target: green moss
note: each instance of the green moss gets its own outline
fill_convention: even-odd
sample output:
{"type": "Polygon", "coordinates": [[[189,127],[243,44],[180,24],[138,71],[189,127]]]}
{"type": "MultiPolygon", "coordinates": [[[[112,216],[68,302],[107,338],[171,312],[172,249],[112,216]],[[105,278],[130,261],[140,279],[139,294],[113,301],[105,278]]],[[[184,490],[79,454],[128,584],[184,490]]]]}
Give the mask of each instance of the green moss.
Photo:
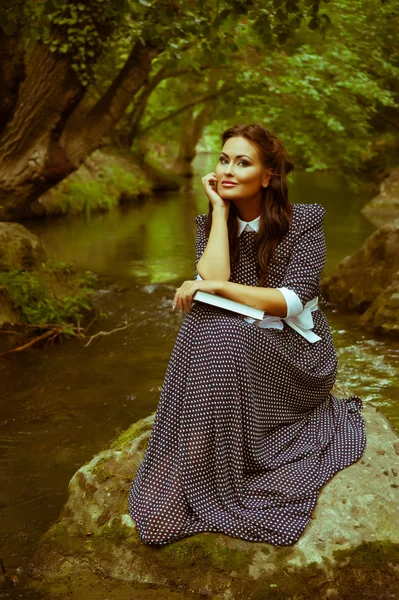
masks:
{"type": "Polygon", "coordinates": [[[397,578],[394,565],[399,565],[399,545],[388,541],[377,541],[375,542],[364,542],[355,549],[337,550],[333,553],[334,561],[328,561],[328,571],[335,574],[332,579],[327,578],[326,572],[322,569],[318,563],[312,563],[303,568],[288,570],[283,568],[277,569],[276,574],[265,576],[253,584],[252,589],[242,595],[242,582],[238,583],[239,587],[238,597],[246,597],[252,600],[308,600],[312,598],[324,597],[323,592],[329,588],[334,589],[338,598],[346,599],[357,598],[363,600],[387,600],[397,596],[397,578]]]}
{"type": "Polygon", "coordinates": [[[222,570],[239,570],[243,567],[247,567],[251,562],[255,551],[244,552],[244,551],[223,546],[217,542],[213,536],[208,537],[202,533],[197,535],[177,542],[161,549],[159,557],[171,566],[190,566],[198,564],[204,567],[209,566],[222,570]]]}
{"type": "Polygon", "coordinates": [[[95,483],[90,482],[82,471],[78,471],[75,476],[77,481],[78,485],[80,491],[85,493],[87,496],[91,496],[96,492],[97,488],[94,484],[95,483]]]}
{"type": "Polygon", "coordinates": [[[84,212],[88,216],[93,212],[106,211],[118,205],[124,198],[130,200],[149,195],[152,188],[148,177],[137,164],[134,156],[129,153],[117,152],[111,149],[103,149],[92,154],[90,158],[91,167],[85,164],[76,172],[72,174],[58,186],[58,190],[53,192],[57,197],[57,203],[61,208],[62,212],[70,215],[84,212]]]}
{"type": "Polygon", "coordinates": [[[121,433],[116,440],[113,441],[110,447],[113,450],[121,450],[133,440],[141,435],[141,434],[150,429],[148,422],[145,422],[144,419],[140,419],[140,420],[131,425],[128,429],[121,433]]]}
{"type": "Polygon", "coordinates": [[[108,210],[118,204],[118,194],[111,194],[104,182],[95,180],[87,181],[81,181],[77,180],[70,182],[67,191],[64,192],[60,204],[63,212],[71,215],[77,212],[89,215],[94,210],[108,210]]]}
{"type": "Polygon", "coordinates": [[[101,483],[115,476],[115,472],[109,468],[105,465],[110,461],[110,457],[106,456],[102,457],[91,470],[91,472],[95,477],[98,483],[101,483]]]}
{"type": "Polygon", "coordinates": [[[113,548],[119,546],[122,541],[125,546],[126,540],[132,537],[133,530],[118,519],[114,519],[103,526],[99,532],[89,537],[87,543],[90,549],[90,551],[96,555],[96,560],[101,556],[112,554],[113,548]]]}
{"type": "Polygon", "coordinates": [[[399,545],[390,541],[377,541],[375,542],[364,542],[354,550],[338,550],[334,552],[334,558],[338,564],[346,564],[349,558],[352,568],[366,568],[371,570],[385,568],[389,561],[399,566],[399,545]]]}
{"type": "Polygon", "coordinates": [[[76,525],[71,522],[59,521],[52,526],[44,535],[41,542],[44,548],[49,545],[53,547],[58,554],[69,554],[73,556],[79,556],[81,552],[82,541],[82,537],[76,525]]]}

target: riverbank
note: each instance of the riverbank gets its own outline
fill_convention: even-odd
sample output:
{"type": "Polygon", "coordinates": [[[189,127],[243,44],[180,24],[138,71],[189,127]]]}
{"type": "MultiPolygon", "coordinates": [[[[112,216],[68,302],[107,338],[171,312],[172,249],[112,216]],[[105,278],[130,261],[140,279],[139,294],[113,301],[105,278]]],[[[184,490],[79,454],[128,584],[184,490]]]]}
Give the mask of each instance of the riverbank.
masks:
{"type": "Polygon", "coordinates": [[[127,150],[118,150],[113,147],[104,147],[92,153],[77,171],[73,173],[29,205],[30,219],[69,216],[81,214],[89,215],[98,212],[106,212],[117,206],[122,206],[139,204],[147,199],[154,192],[178,189],[182,181],[180,177],[167,170],[160,162],[151,164],[141,160],[134,154],[127,150]]]}

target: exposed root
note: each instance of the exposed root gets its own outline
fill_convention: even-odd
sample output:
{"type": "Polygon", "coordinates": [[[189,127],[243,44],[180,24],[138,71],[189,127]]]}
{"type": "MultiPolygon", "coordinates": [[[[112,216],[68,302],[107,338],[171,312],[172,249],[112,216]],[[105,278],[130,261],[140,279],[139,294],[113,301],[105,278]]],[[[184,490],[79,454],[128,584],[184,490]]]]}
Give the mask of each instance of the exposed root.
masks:
{"type": "Polygon", "coordinates": [[[120,331],[125,329],[131,326],[134,323],[130,323],[122,327],[116,328],[110,331],[101,331],[97,333],[90,337],[89,341],[85,344],[85,348],[86,347],[90,344],[92,340],[99,336],[104,336],[109,335],[117,331],[120,331]]]}
{"type": "MultiPolygon", "coordinates": [[[[46,340],[45,346],[52,344],[59,338],[61,339],[61,336],[65,327],[69,329],[73,329],[75,333],[75,337],[84,338],[83,328],[79,326],[66,326],[54,324],[42,324],[38,325],[22,323],[17,323],[15,324],[27,329],[31,328],[38,329],[48,329],[45,332],[32,338],[27,342],[17,347],[0,353],[0,356],[6,355],[12,353],[19,352],[31,347],[37,343],[46,340]]],[[[2,333],[16,334],[19,331],[2,331],[2,333]]]]}
{"type": "MultiPolygon", "coordinates": [[[[87,331],[88,327],[85,329],[79,325],[77,326],[52,324],[50,323],[37,325],[33,324],[19,323],[15,323],[26,330],[33,329],[47,330],[39,335],[37,335],[25,343],[17,347],[0,353],[0,356],[25,350],[40,342],[45,342],[45,347],[53,343],[57,340],[62,341],[62,335],[65,328],[74,332],[74,336],[80,339],[84,339],[87,337],[83,331],[87,331]]],[[[131,326],[134,323],[130,323],[124,326],[116,328],[110,331],[101,331],[91,336],[89,340],[85,345],[86,348],[93,339],[111,334],[115,332],[123,330],[131,326]]],[[[21,333],[16,330],[12,331],[1,330],[0,333],[13,334],[21,333]]],[[[93,320],[89,325],[90,326],[92,324],[93,320]]]]}

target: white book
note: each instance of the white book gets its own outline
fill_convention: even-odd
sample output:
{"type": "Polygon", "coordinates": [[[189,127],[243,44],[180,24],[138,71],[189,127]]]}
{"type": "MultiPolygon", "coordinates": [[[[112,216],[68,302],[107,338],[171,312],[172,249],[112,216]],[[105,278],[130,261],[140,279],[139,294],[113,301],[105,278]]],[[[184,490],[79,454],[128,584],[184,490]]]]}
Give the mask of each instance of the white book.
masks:
{"type": "Polygon", "coordinates": [[[209,304],[235,312],[257,319],[262,320],[265,314],[263,310],[251,307],[242,303],[213,294],[198,290],[197,290],[192,298],[194,300],[209,304]]]}

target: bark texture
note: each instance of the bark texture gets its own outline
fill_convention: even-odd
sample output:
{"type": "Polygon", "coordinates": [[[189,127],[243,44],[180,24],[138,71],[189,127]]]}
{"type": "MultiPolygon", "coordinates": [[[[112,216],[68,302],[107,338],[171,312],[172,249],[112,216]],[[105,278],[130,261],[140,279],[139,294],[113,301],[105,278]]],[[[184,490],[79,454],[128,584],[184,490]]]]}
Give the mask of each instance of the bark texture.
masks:
{"type": "Polygon", "coordinates": [[[32,217],[29,205],[46,191],[78,168],[89,155],[100,146],[105,136],[110,134],[114,126],[124,113],[131,100],[148,78],[152,60],[158,51],[137,41],[124,66],[101,99],[91,106],[86,99],[85,90],[67,58],[60,57],[50,52],[47,45],[36,41],[31,41],[24,52],[17,40],[5,40],[1,38],[0,46],[10,58],[12,65],[0,67],[0,82],[4,83],[0,105],[0,113],[5,124],[0,134],[0,220],[18,220],[32,217]]]}

